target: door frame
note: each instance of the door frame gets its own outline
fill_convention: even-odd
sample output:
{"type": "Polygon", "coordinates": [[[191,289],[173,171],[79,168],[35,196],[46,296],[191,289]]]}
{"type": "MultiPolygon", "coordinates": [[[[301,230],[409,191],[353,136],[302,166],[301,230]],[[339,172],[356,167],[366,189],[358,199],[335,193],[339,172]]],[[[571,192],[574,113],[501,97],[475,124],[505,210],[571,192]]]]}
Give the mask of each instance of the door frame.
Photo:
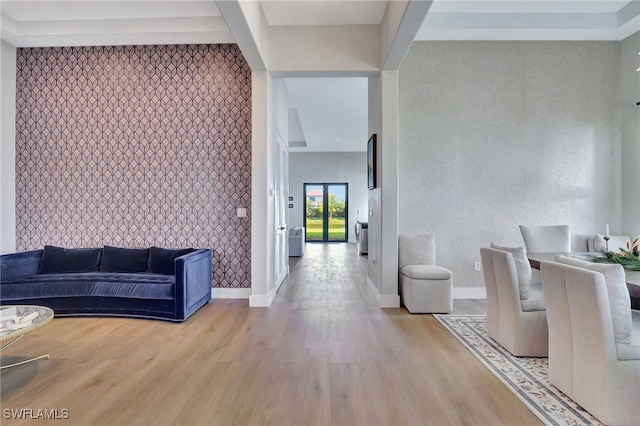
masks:
{"type": "Polygon", "coordinates": [[[349,186],[348,182],[324,182],[320,183],[306,182],[303,185],[303,225],[307,230],[307,218],[306,214],[307,210],[307,186],[323,186],[323,213],[323,240],[308,240],[307,234],[309,233],[305,232],[305,242],[330,243],[341,243],[348,242],[349,234],[348,230],[349,222],[349,186]],[[344,240],[329,240],[329,231],[328,208],[328,203],[329,195],[328,186],[342,185],[345,189],[345,217],[344,240]]]}

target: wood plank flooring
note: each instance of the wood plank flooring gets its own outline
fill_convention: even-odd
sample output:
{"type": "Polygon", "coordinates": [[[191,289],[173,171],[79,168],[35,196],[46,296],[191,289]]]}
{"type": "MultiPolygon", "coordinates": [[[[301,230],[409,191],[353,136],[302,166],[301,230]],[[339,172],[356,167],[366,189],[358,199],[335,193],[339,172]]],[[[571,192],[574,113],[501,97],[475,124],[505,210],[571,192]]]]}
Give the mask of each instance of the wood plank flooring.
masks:
{"type": "MultiPolygon", "coordinates": [[[[1,372],[1,425],[33,424],[98,425],[538,425],[542,424],[521,402],[430,315],[411,315],[403,309],[380,309],[365,279],[366,256],[358,256],[352,244],[308,244],[303,258],[292,258],[290,275],[270,308],[249,308],[246,300],[214,300],[182,324],[145,320],[104,318],[57,318],[3,352],[3,364],[49,352],[51,358],[1,372]],[[66,409],[69,419],[48,420],[16,419],[10,410],[55,410],[60,418],[66,409]]],[[[455,301],[457,313],[483,313],[483,303],[455,301]]]]}

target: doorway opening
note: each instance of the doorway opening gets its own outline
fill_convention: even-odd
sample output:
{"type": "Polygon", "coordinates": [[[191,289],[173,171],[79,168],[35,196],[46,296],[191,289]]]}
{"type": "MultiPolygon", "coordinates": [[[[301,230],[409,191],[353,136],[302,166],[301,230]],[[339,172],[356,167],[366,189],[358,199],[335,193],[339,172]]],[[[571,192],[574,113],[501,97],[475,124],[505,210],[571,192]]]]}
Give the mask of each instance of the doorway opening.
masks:
{"type": "Polygon", "coordinates": [[[306,235],[306,241],[311,242],[347,242],[348,238],[348,183],[304,183],[304,224],[306,235]]]}

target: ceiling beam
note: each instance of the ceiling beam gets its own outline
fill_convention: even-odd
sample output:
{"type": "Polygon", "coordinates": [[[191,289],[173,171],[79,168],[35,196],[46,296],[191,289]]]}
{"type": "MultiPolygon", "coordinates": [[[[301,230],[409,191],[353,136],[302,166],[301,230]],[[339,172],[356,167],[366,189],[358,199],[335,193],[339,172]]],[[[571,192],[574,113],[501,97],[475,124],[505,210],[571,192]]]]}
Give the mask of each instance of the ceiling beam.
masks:
{"type": "Polygon", "coordinates": [[[408,1],[389,1],[386,13],[382,23],[383,39],[383,70],[398,70],[425,18],[432,2],[425,0],[410,0],[408,1]]]}
{"type": "Polygon", "coordinates": [[[217,3],[218,8],[251,69],[254,72],[267,71],[266,54],[262,49],[263,41],[263,32],[266,26],[266,22],[259,2],[255,1],[237,0],[219,0],[217,3]]]}

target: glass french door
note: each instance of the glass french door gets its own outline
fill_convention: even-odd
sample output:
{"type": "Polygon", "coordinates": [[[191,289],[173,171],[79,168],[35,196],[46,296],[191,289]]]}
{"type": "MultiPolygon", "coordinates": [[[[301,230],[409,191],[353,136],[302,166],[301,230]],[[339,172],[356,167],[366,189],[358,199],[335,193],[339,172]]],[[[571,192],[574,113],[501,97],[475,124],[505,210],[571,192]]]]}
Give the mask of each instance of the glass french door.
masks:
{"type": "Polygon", "coordinates": [[[304,209],[305,214],[304,221],[306,241],[313,242],[346,242],[348,238],[347,226],[348,226],[348,183],[304,183],[304,200],[305,204],[304,209]]]}

